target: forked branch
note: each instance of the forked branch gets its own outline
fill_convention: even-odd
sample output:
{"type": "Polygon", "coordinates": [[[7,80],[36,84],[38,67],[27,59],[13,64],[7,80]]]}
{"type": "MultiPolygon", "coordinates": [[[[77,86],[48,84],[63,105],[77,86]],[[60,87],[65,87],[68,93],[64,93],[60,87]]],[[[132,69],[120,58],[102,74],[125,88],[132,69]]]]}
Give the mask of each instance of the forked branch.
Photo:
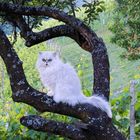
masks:
{"type": "MultiPolygon", "coordinates": [[[[21,118],[21,123],[26,126],[31,128],[37,130],[37,126],[42,131],[48,130],[47,131],[64,136],[70,138],[75,139],[77,135],[80,139],[95,140],[93,139],[100,140],[106,139],[109,140],[126,140],[116,129],[112,124],[110,119],[107,117],[106,113],[88,104],[78,104],[73,107],[63,103],[55,103],[51,97],[49,97],[45,94],[34,89],[29,85],[27,81],[23,70],[22,63],[18,57],[13,47],[6,36],[2,30],[0,30],[0,54],[3,59],[7,69],[9,75],[12,92],[12,97],[14,101],[18,102],[22,102],[32,106],[41,112],[47,111],[60,114],[71,116],[79,119],[87,125],[87,130],[83,130],[80,128],[78,128],[74,125],[70,125],[53,121],[49,121],[37,116],[30,116],[21,118]],[[52,132],[48,126],[50,125],[54,125],[52,132]],[[68,133],[64,133],[59,129],[61,128],[68,133]],[[54,126],[59,127],[56,132],[54,126]],[[72,133],[72,129],[76,130],[72,133]],[[70,126],[71,129],[66,128],[70,126]],[[28,123],[30,120],[31,124],[28,123]]],[[[4,3],[0,3],[0,11],[5,13],[11,16],[11,21],[16,23],[26,41],[26,45],[30,46],[55,37],[62,36],[68,36],[75,40],[82,48],[90,52],[92,56],[93,65],[94,71],[94,80],[93,84],[94,94],[99,94],[109,99],[109,84],[110,86],[109,77],[109,64],[107,52],[106,47],[102,40],[103,39],[98,38],[96,34],[80,20],[61,11],[48,7],[37,7],[33,6],[33,7],[4,3]],[[45,30],[38,33],[35,33],[31,30],[22,17],[23,15],[38,16],[48,16],[64,22],[68,25],[62,25],[50,28],[45,30]],[[12,19],[13,15],[15,17],[12,19]]]]}

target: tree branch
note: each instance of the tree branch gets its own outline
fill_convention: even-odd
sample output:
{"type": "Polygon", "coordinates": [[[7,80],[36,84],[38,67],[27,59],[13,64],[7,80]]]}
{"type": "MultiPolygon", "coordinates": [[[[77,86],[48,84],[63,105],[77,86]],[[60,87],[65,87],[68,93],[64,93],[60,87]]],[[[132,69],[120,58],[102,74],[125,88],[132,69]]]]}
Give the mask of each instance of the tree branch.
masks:
{"type": "MultiPolygon", "coordinates": [[[[10,79],[11,87],[13,92],[12,95],[13,100],[17,102],[23,102],[30,105],[34,107],[38,110],[42,112],[48,111],[52,112],[71,116],[79,119],[87,125],[88,130],[83,133],[87,140],[93,140],[94,137],[97,140],[105,139],[112,140],[126,140],[116,129],[112,124],[110,120],[105,113],[89,104],[77,104],[76,106],[72,107],[63,103],[58,104],[54,102],[52,98],[47,96],[47,95],[36,90],[31,87],[28,83],[24,74],[21,62],[9,41],[5,35],[3,31],[0,30],[0,46],[1,50],[0,53],[5,63],[10,79]]],[[[59,36],[61,35],[61,31],[65,28],[68,28],[62,34],[66,33],[65,32],[71,36],[71,33],[68,33],[69,29],[72,30],[72,35],[74,32],[78,32],[78,37],[82,36],[83,40],[79,43],[82,48],[87,47],[90,53],[91,51],[94,68],[94,93],[97,94],[104,95],[108,100],[109,96],[109,65],[107,51],[105,45],[102,40],[98,38],[96,34],[81,21],[75,18],[57,10],[53,8],[45,7],[32,7],[22,6],[5,3],[0,3],[0,11],[4,12],[8,14],[12,14],[20,16],[25,15],[48,16],[64,22],[68,25],[63,25],[56,27],[50,28],[38,33],[34,33],[30,30],[25,22],[21,23],[22,19],[18,20],[15,20],[17,25],[20,29],[24,38],[28,41],[28,37],[38,37],[36,36],[43,37],[43,33],[54,32],[54,29],[58,29],[56,30],[59,31],[59,36]]],[[[29,119],[33,125],[29,126],[36,129],[37,120],[43,125],[45,130],[46,123],[51,124],[51,120],[46,122],[43,118],[30,116],[28,117],[23,117],[21,120],[22,124],[29,125],[29,119]]],[[[43,39],[51,39],[48,37],[55,37],[53,34],[43,39]]],[[[69,137],[69,132],[64,136],[69,137]]],[[[51,131],[47,127],[46,130],[51,131]]],[[[60,135],[64,132],[59,132],[60,135]]],[[[35,42],[38,39],[34,39],[35,42]]],[[[56,126],[56,122],[52,122],[55,124],[56,126]]],[[[61,123],[58,127],[61,127],[61,123]]],[[[81,129],[77,130],[80,131],[81,129]]]]}
{"type": "Polygon", "coordinates": [[[4,3],[0,3],[0,11],[6,12],[7,13],[11,13],[19,15],[33,15],[40,16],[38,15],[48,16],[53,18],[64,22],[70,26],[74,29],[79,33],[80,33],[86,42],[81,45],[82,48],[87,48],[84,46],[88,46],[88,51],[90,51],[92,55],[93,64],[94,66],[94,75],[93,92],[94,94],[98,94],[105,97],[107,99],[109,99],[110,87],[110,83],[109,66],[109,62],[106,47],[102,40],[103,39],[98,38],[96,34],[81,21],[80,20],[61,11],[54,9],[56,8],[44,7],[32,7],[22,6],[4,3]]]}
{"type": "Polygon", "coordinates": [[[58,122],[51,120],[47,120],[39,116],[32,115],[30,116],[22,117],[20,120],[21,124],[29,128],[29,129],[33,129],[37,131],[48,132],[58,135],[69,138],[75,140],[85,140],[87,139],[84,134],[84,130],[83,132],[80,128],[77,128],[77,127],[73,125],[60,122],[58,122]]]}
{"type": "Polygon", "coordinates": [[[51,39],[56,37],[65,36],[69,37],[74,40],[82,47],[83,47],[83,49],[90,52],[91,50],[88,45],[84,46],[83,44],[87,41],[82,37],[82,35],[76,31],[76,30],[71,27],[67,25],[61,25],[50,28],[48,28],[40,32],[33,32],[31,28],[29,26],[25,21],[22,16],[16,15],[12,15],[14,14],[7,16],[9,21],[17,25],[21,32],[21,35],[26,41],[25,45],[29,47],[32,47],[30,46],[35,45],[47,40],[51,39]]]}
{"type": "MultiPolygon", "coordinates": [[[[60,26],[51,27],[53,28],[48,28],[40,32],[36,33],[35,33],[29,37],[26,41],[26,45],[30,47],[31,46],[42,42],[56,37],[66,36],[71,38],[72,39],[73,39],[81,46],[85,41],[83,37],[75,30],[71,27],[67,25],[58,25],[60,26]]],[[[89,47],[82,48],[85,49],[83,50],[90,51],[89,47]]]]}
{"type": "Polygon", "coordinates": [[[0,30],[0,47],[1,49],[0,54],[3,59],[7,69],[10,79],[11,87],[13,92],[12,96],[15,102],[23,102],[28,104],[34,107],[38,110],[42,112],[43,112],[47,111],[71,116],[76,117],[83,120],[83,121],[87,121],[89,115],[90,117],[92,116],[101,117],[105,115],[106,117],[106,113],[103,112],[95,107],[94,107],[91,105],[84,105],[80,104],[75,107],[72,107],[63,103],[58,103],[60,104],[55,103],[51,97],[47,96],[47,94],[45,94],[34,89],[29,85],[26,79],[23,69],[22,64],[16,53],[13,48],[8,39],[2,30],[0,30]]]}
{"type": "MultiPolygon", "coordinates": [[[[51,97],[49,97],[45,94],[38,91],[37,91],[30,86],[26,80],[22,66],[22,64],[16,53],[2,30],[0,30],[0,50],[1,48],[0,54],[2,57],[5,63],[10,79],[11,87],[13,92],[12,97],[14,101],[18,102],[22,102],[30,105],[34,107],[38,110],[42,112],[48,111],[65,115],[73,116],[73,117],[81,119],[84,123],[86,123],[90,130],[95,130],[95,134],[90,132],[90,137],[92,138],[94,137],[99,138],[98,134],[102,135],[102,137],[108,137],[111,139],[109,140],[114,140],[114,138],[118,138],[118,135],[120,135],[119,140],[123,140],[125,139],[114,127],[111,122],[107,117],[106,113],[105,113],[93,106],[88,104],[77,104],[76,106],[72,107],[63,103],[55,103],[51,97]],[[115,133],[112,131],[114,129],[115,133]]],[[[87,134],[88,136],[88,131],[87,134]]]]}
{"type": "MultiPolygon", "coordinates": [[[[93,36],[92,36],[93,34],[95,38],[96,36],[96,40],[98,39],[96,34],[88,27],[81,21],[80,20],[61,11],[57,10],[54,8],[38,6],[34,7],[27,6],[23,6],[14,4],[2,3],[0,3],[0,11],[5,12],[10,14],[13,13],[11,14],[22,15],[30,15],[39,16],[43,15],[44,16],[48,16],[58,20],[62,21],[71,26],[75,29],[80,32],[81,36],[82,34],[83,36],[88,42],[92,44],[91,40],[93,36]]],[[[94,46],[95,47],[94,45],[90,45],[90,46],[94,46]]],[[[93,48],[92,49],[93,51],[93,48]]]]}
{"type": "MultiPolygon", "coordinates": [[[[62,103],[58,104],[54,102],[52,98],[41,92],[37,91],[30,86],[27,81],[23,71],[22,64],[16,53],[4,33],[0,30],[0,47],[1,49],[0,54],[5,62],[6,66],[10,79],[11,87],[13,92],[12,96],[14,101],[21,102],[31,105],[41,112],[48,111],[61,114],[72,116],[80,119],[87,124],[88,130],[85,134],[81,132],[88,140],[93,139],[94,136],[96,140],[106,139],[111,140],[123,140],[125,139],[116,129],[109,120],[104,112],[90,105],[86,104],[79,104],[73,107],[67,105],[62,103]]],[[[51,28],[38,33],[33,33],[25,22],[22,22],[23,19],[15,20],[17,25],[21,31],[23,36],[27,41],[26,45],[30,46],[30,42],[34,42],[34,44],[38,43],[43,37],[43,41],[55,37],[63,35],[67,36],[72,37],[74,33],[78,33],[78,39],[81,40],[76,42],[83,48],[88,48],[89,53],[91,51],[94,68],[94,93],[104,95],[108,100],[109,96],[109,65],[107,51],[105,45],[102,40],[98,38],[96,34],[82,22],[75,18],[57,10],[53,8],[45,7],[28,7],[4,3],[0,3],[0,11],[6,12],[8,15],[12,13],[12,14],[16,14],[20,16],[25,15],[48,16],[64,22],[68,25],[63,25],[51,28]],[[54,32],[53,34],[44,36],[45,34],[54,32]],[[58,34],[54,35],[57,30],[58,34]],[[60,32],[65,29],[62,33],[60,32]]],[[[64,126],[63,123],[59,123],[58,127],[60,127],[56,133],[55,128],[51,131],[47,125],[56,125],[57,127],[57,122],[44,120],[45,119],[35,116],[30,116],[28,117],[23,117],[20,121],[25,125],[36,129],[36,127],[41,126],[42,131],[46,130],[51,132],[59,134],[70,138],[69,133],[64,133],[60,131],[60,128],[66,128],[66,123],[64,126]],[[32,122],[30,126],[28,122],[32,122]]],[[[75,35],[72,39],[77,40],[77,34],[75,38],[75,35]]],[[[79,133],[80,129],[77,129],[76,132],[79,133]]],[[[67,125],[68,126],[72,125],[67,125]]]]}

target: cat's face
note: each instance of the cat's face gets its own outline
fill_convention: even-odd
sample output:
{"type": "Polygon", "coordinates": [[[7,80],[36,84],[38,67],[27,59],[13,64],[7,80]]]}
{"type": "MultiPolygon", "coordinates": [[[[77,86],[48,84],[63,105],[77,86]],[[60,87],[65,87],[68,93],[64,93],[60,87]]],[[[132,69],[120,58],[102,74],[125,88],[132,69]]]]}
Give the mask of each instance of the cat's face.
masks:
{"type": "Polygon", "coordinates": [[[45,68],[54,66],[54,65],[58,63],[56,62],[60,60],[59,59],[58,53],[49,51],[44,51],[46,52],[40,52],[38,58],[37,62],[37,66],[38,68],[41,67],[45,68]]]}

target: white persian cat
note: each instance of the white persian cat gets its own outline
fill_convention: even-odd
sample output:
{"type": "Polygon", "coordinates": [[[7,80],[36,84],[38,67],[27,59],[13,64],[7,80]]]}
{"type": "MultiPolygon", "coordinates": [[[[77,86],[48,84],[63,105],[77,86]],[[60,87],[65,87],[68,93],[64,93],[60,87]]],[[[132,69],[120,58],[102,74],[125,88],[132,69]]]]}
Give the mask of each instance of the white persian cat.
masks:
{"type": "Polygon", "coordinates": [[[37,68],[39,72],[41,80],[44,86],[49,90],[48,94],[49,96],[53,96],[54,101],[58,103],[61,102],[66,103],[73,106],[79,103],[87,103],[91,104],[96,107],[106,112],[109,117],[112,118],[112,114],[109,103],[101,97],[96,95],[94,95],[90,97],[86,97],[86,96],[82,94],[80,81],[74,68],[70,65],[66,63],[64,63],[60,60],[59,56],[56,52],[46,51],[44,52],[40,52],[38,58],[36,65],[37,68]]]}

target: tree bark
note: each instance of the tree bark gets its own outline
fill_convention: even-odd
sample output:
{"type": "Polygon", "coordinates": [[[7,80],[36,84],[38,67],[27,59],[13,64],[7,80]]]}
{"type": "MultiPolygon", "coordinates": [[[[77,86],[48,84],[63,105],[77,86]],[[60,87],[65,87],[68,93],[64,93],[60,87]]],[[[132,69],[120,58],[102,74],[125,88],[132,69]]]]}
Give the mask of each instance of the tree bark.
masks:
{"type": "MultiPolygon", "coordinates": [[[[21,118],[21,123],[26,126],[32,129],[39,131],[45,131],[60,135],[66,137],[73,139],[82,140],[125,140],[125,138],[113,125],[110,118],[107,117],[106,113],[89,104],[78,104],[73,107],[63,103],[55,103],[52,98],[43,93],[36,90],[31,87],[27,81],[23,70],[22,63],[18,57],[13,47],[6,36],[2,30],[0,30],[0,49],[1,47],[0,55],[4,61],[6,66],[10,81],[12,92],[12,97],[14,101],[18,102],[22,102],[32,106],[41,112],[47,111],[60,114],[71,116],[81,120],[81,122],[85,124],[86,128],[79,127],[74,124],[65,124],[60,122],[56,122],[51,120],[47,120],[38,116],[27,116],[21,118]]],[[[90,52],[92,56],[94,73],[93,92],[94,94],[98,94],[105,97],[107,99],[109,99],[110,86],[109,64],[107,52],[106,47],[102,39],[98,38],[96,34],[80,20],[61,11],[48,7],[30,7],[24,6],[5,3],[0,3],[0,11],[8,14],[7,20],[14,23],[20,29],[22,37],[26,40],[26,45],[31,46],[41,42],[55,37],[62,36],[68,36],[73,39],[85,50],[90,52]],[[48,16],[66,23],[66,25],[62,25],[50,28],[45,30],[38,33],[34,33],[29,27],[22,17],[22,15],[48,16]]]]}

